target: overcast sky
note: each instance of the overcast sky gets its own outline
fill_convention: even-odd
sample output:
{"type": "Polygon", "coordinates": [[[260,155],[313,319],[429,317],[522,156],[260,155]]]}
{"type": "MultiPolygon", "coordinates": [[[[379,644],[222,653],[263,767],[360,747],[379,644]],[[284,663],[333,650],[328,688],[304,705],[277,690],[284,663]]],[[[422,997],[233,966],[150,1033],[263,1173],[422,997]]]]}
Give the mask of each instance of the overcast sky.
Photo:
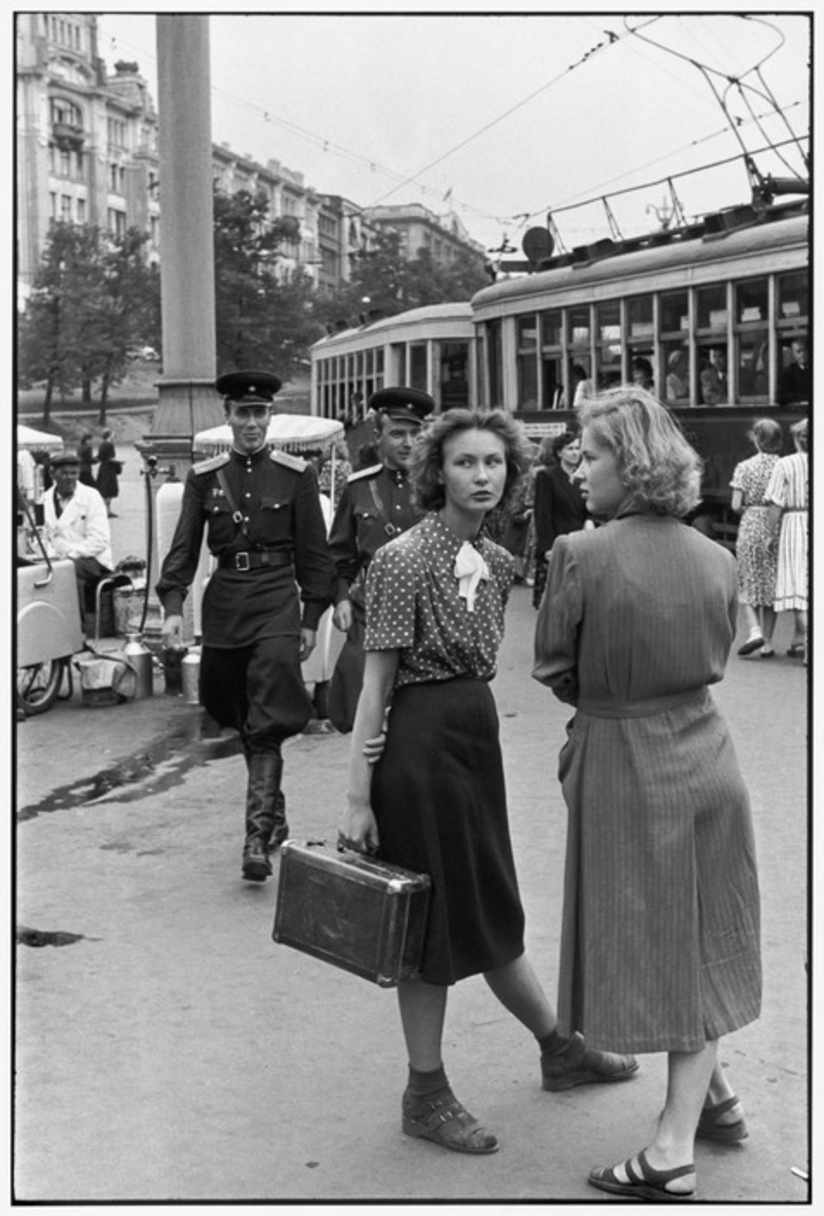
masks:
{"type": "MultiPolygon", "coordinates": [[[[805,17],[765,12],[748,19],[731,12],[627,17],[617,11],[569,16],[545,10],[533,15],[475,14],[347,15],[337,12],[286,16],[270,13],[210,15],[212,138],[263,162],[273,156],[319,191],[344,195],[357,204],[420,202],[439,214],[454,206],[472,236],[488,247],[500,246],[504,234],[517,246],[526,228],[544,224],[547,211],[733,156],[742,150],[712,89],[724,97],[746,150],[807,134],[809,119],[809,26],[805,17]],[[785,111],[783,119],[775,114],[770,93],[785,111]],[[753,87],[742,94],[728,76],[753,87]]],[[[117,59],[137,60],[157,102],[155,22],[152,13],[107,13],[99,15],[99,51],[111,71],[117,59]]],[[[740,163],[674,181],[687,216],[749,200],[747,177],[740,163]]],[[[661,185],[609,201],[624,236],[655,227],[667,188],[661,185]]],[[[599,203],[555,215],[566,246],[610,234],[605,209],[599,203]]],[[[787,164],[772,152],[755,155],[760,172],[789,177],[804,172],[799,148],[793,141],[781,150],[787,164]]]]}

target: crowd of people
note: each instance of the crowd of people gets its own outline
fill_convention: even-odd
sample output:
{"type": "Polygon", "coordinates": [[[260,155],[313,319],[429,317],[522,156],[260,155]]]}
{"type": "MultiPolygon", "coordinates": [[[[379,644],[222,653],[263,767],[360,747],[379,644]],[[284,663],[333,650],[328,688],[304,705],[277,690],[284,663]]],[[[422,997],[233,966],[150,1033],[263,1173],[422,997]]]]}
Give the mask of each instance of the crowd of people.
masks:
{"type": "MultiPolygon", "coordinates": [[[[340,729],[351,732],[346,804],[339,823],[339,845],[431,877],[431,902],[418,977],[398,984],[398,1005],[409,1070],[401,1102],[401,1130],[458,1153],[496,1152],[499,1136],[466,1110],[451,1088],[442,1058],[448,989],[468,975],[482,974],[497,999],[536,1040],[544,1089],[629,1081],[638,1071],[637,1053],[667,1053],[667,1087],[654,1135],[624,1162],[593,1168],[588,1181],[609,1194],[657,1201],[691,1199],[696,1187],[695,1139],[735,1146],[748,1135],[742,1107],[718,1058],[719,1039],[759,1017],[761,991],[758,884],[749,801],[727,728],[708,690],[721,679],[736,632],[740,589],[765,632],[778,610],[798,611],[799,493],[806,484],[806,430],[795,431],[796,456],[778,459],[773,426],[754,428],[758,459],[733,479],[739,507],[763,515],[742,530],[741,557],[777,530],[775,598],[720,545],[683,523],[700,498],[700,461],[671,415],[640,382],[586,397],[578,409],[580,427],[544,442],[537,454],[517,422],[501,410],[452,409],[431,417],[433,399],[401,386],[369,399],[376,426],[375,463],[348,475],[327,539],[318,505],[317,478],[308,463],[265,448],[266,427],[277,380],[262,373],[234,373],[219,379],[234,449],[194,467],[188,475],[178,527],[158,583],[168,641],[179,637],[181,603],[194,574],[204,528],[218,565],[203,603],[202,703],[216,718],[239,731],[248,768],[243,876],[261,882],[272,873],[270,855],[288,832],[280,787],[282,741],[304,728],[310,709],[299,676],[323,609],[330,604],[349,647],[340,729]],[[575,709],[557,769],[569,816],[557,1010],[546,995],[524,951],[525,916],[510,838],[497,714],[491,689],[517,560],[500,540],[523,518],[534,537],[536,622],[533,677],[575,709]]],[[[529,546],[520,527],[520,569],[529,546]]]]}
{"type": "MultiPolygon", "coordinates": [[[[400,1103],[402,1132],[459,1153],[486,1154],[499,1149],[499,1136],[465,1108],[449,1084],[443,1053],[448,990],[467,976],[482,975],[494,995],[535,1040],[542,1087],[549,1091],[632,1080],[641,1053],[666,1052],[668,1085],[650,1141],[621,1162],[592,1168],[588,1182],[611,1195],[655,1201],[690,1199],[696,1191],[695,1140],[735,1147],[748,1135],[743,1108],[717,1055],[720,1039],[759,1017],[761,994],[759,892],[750,804],[727,727],[709,689],[722,678],[741,610],[748,635],[738,653],[769,658],[778,613],[795,617],[789,655],[807,655],[807,422],[791,427],[795,453],[782,457],[782,427],[766,417],[752,427],[754,454],[736,466],[731,506],[741,514],[737,557],[684,522],[700,499],[701,462],[668,409],[650,393],[640,366],[635,383],[584,396],[577,410],[577,426],[534,445],[506,411],[454,408],[437,415],[430,395],[402,386],[379,391],[367,403],[375,424],[374,462],[353,472],[342,448],[333,465],[269,449],[265,436],[279,380],[266,372],[230,372],[216,381],[232,436],[232,450],[196,464],[187,474],[179,520],[157,584],[166,645],[182,644],[182,604],[196,573],[204,532],[216,564],[202,603],[201,703],[216,722],[238,731],[247,768],[242,876],[261,883],[272,874],[272,855],[290,834],[282,790],[282,743],[305,728],[313,709],[300,672],[326,608],[347,638],[337,670],[336,725],[351,736],[339,845],[431,877],[431,900],[419,974],[396,989],[409,1075],[400,1103]],[[574,710],[558,760],[558,777],[568,812],[557,1008],[544,991],[525,951],[525,917],[511,841],[493,681],[515,575],[531,581],[536,620],[532,676],[574,710]],[[327,528],[317,491],[335,476],[336,511],[327,528]]],[[[45,529],[55,553],[73,558],[83,588],[111,566],[108,508],[118,489],[101,475],[117,459],[108,434],[94,456],[90,437],[52,462],[54,483],[45,497],[45,529]],[[101,542],[93,552],[69,540],[74,521],[83,521],[84,545],[101,542]],[[98,461],[97,489],[87,484],[98,461]]]]}

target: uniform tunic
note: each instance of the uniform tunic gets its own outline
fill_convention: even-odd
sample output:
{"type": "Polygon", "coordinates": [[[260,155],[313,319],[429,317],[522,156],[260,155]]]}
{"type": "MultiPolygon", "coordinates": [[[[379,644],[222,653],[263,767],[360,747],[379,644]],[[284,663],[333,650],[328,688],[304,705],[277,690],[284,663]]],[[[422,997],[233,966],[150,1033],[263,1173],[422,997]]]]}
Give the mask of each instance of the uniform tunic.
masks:
{"type": "Polygon", "coordinates": [[[303,729],[311,714],[311,703],[304,688],[299,659],[300,627],[314,630],[331,598],[334,571],[326,548],[325,529],[314,471],[303,461],[283,453],[263,449],[248,456],[237,452],[204,461],[188,471],[179,521],[156,588],[166,613],[179,613],[197,567],[204,529],[208,527],[208,546],[220,563],[208,582],[202,605],[204,646],[200,672],[200,690],[202,703],[220,724],[237,728],[248,748],[267,750],[303,729]],[[232,501],[244,520],[240,524],[217,475],[223,471],[232,501]],[[303,601],[302,623],[298,590],[303,601]],[[253,564],[264,558],[269,564],[253,564]]]}
{"type": "Polygon", "coordinates": [[[690,1051],[757,1018],[760,1007],[759,897],[749,802],[725,722],[719,714],[706,685],[721,680],[736,626],[735,561],[726,550],[674,518],[642,513],[619,517],[596,531],[575,533],[555,541],[546,593],[537,622],[534,677],[577,707],[559,761],[559,774],[569,814],[559,990],[559,1017],[564,1029],[581,1029],[593,1046],[625,1052],[690,1051]]]}
{"type": "Polygon", "coordinates": [[[421,975],[429,983],[444,984],[504,965],[523,954],[523,916],[511,850],[496,709],[488,683],[494,675],[513,572],[512,557],[486,537],[475,542],[488,567],[490,578],[479,583],[472,613],[461,596],[453,567],[462,542],[434,513],[378,551],[371,565],[366,586],[367,607],[366,650],[399,650],[385,750],[372,775],[371,800],[378,825],[381,857],[432,877],[432,893],[421,975]]]}
{"type": "Polygon", "coordinates": [[[341,496],[329,536],[329,549],[336,566],[337,575],[336,602],[349,598],[362,607],[364,601],[363,580],[369,565],[377,550],[389,540],[408,529],[421,518],[421,511],[412,504],[410,484],[405,470],[389,468],[379,464],[351,475],[341,496]]]}
{"type": "Polygon", "coordinates": [[[783,508],[779,538],[774,608],[778,612],[794,609],[806,611],[808,603],[808,457],[806,452],[798,452],[777,461],[765,494],[766,501],[783,508]]]}
{"type": "Polygon", "coordinates": [[[765,500],[765,491],[779,456],[761,452],[735,466],[730,485],[741,493],[743,506],[737,537],[736,550],[738,565],[738,587],[740,602],[755,606],[772,606],[775,594],[777,563],[776,550],[768,544],[774,537],[775,529],[770,520],[770,512],[765,500]]]}

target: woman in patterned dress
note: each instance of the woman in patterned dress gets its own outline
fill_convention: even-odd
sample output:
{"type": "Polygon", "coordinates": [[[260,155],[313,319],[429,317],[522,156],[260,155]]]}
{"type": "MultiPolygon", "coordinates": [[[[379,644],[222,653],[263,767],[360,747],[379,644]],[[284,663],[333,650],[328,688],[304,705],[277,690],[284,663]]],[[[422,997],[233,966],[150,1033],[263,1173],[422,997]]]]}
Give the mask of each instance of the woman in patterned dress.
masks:
{"type": "Polygon", "coordinates": [[[808,425],[806,419],[790,427],[797,451],[792,455],[780,458],[774,468],[764,497],[772,506],[773,520],[780,523],[774,608],[776,613],[792,611],[794,615],[794,634],[786,654],[806,660],[808,592],[808,425]]]}
{"type": "Polygon", "coordinates": [[[559,1020],[562,1031],[581,1030],[593,1044],[621,1051],[668,1053],[668,1094],[649,1146],[620,1165],[593,1170],[588,1181],[600,1189],[632,1199],[690,1199],[695,1189],[694,1142],[696,1135],[730,1145],[748,1135],[739,1103],[717,1061],[718,1039],[759,1016],[761,989],[758,885],[749,801],[728,730],[706,686],[721,680],[737,622],[735,561],[728,551],[681,521],[700,498],[700,462],[665,407],[640,388],[619,388],[585,403],[580,412],[584,435],[578,477],[590,511],[608,520],[602,527],[557,538],[536,629],[534,677],[576,708],[559,761],[559,774],[569,814],[559,988],[559,1020]]]}
{"type": "Polygon", "coordinates": [[[772,640],[776,619],[774,608],[777,563],[775,543],[777,530],[771,511],[765,500],[765,492],[782,446],[782,433],[780,425],[771,419],[763,418],[755,422],[749,436],[756,449],[756,455],[736,465],[730,484],[732,489],[731,507],[734,512],[742,512],[736,543],[738,591],[739,604],[748,630],[748,637],[737,653],[744,656],[757,652],[763,658],[774,657],[772,640]]]}
{"type": "Polygon", "coordinates": [[[462,1153],[495,1152],[498,1139],[467,1112],[450,1088],[442,1062],[442,1039],[448,988],[463,977],[481,973],[498,999],[539,1040],[543,1088],[556,1090],[591,1082],[625,1080],[638,1069],[634,1059],[590,1050],[580,1035],[559,1036],[556,1017],[524,953],[524,919],[510,841],[496,708],[491,690],[514,564],[511,555],[481,532],[486,514],[513,493],[524,467],[526,441],[519,426],[501,410],[483,414],[456,408],[439,416],[417,439],[410,472],[419,505],[428,512],[419,523],[378,550],[370,566],[366,587],[365,675],[353,729],[346,813],[341,818],[339,843],[430,876],[433,886],[419,978],[398,984],[400,1014],[409,1060],[409,1079],[402,1103],[402,1131],[462,1153]],[[369,743],[380,736],[387,705],[390,709],[384,748],[373,768],[369,743]]]}

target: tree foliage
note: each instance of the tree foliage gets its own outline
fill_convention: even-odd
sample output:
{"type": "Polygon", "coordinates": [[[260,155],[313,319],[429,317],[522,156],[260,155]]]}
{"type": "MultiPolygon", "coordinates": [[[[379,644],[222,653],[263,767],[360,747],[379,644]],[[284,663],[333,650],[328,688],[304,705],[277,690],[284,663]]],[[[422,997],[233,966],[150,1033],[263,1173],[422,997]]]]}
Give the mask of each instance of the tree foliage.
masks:
{"type": "Polygon", "coordinates": [[[28,305],[18,325],[18,369],[22,382],[46,381],[44,420],[48,420],[54,390],[63,394],[82,387],[84,400],[91,402],[92,382],[100,384],[100,422],[104,421],[109,387],[122,379],[127,368],[127,349],[138,344],[160,345],[160,289],[157,271],[146,264],[142,250],[147,237],[133,228],[117,239],[93,226],[60,222],[52,224],[28,305]]]}
{"type": "Polygon", "coordinates": [[[260,367],[272,371],[286,382],[308,358],[308,347],[323,331],[313,317],[313,283],[304,270],[285,273],[281,264],[284,256],[295,251],[299,241],[299,223],[295,217],[269,218],[269,203],[265,194],[242,191],[229,195],[216,188],[214,198],[214,231],[217,359],[219,372],[241,368],[260,367]]]}
{"type": "Polygon", "coordinates": [[[378,229],[369,249],[354,255],[350,281],[339,289],[318,300],[317,315],[326,323],[334,325],[340,322],[357,325],[371,313],[388,316],[411,309],[439,303],[468,300],[475,292],[488,285],[489,280],[484,270],[470,253],[461,251],[451,264],[446,266],[436,262],[428,248],[421,248],[412,259],[407,259],[402,251],[400,234],[392,229],[378,229]]]}

